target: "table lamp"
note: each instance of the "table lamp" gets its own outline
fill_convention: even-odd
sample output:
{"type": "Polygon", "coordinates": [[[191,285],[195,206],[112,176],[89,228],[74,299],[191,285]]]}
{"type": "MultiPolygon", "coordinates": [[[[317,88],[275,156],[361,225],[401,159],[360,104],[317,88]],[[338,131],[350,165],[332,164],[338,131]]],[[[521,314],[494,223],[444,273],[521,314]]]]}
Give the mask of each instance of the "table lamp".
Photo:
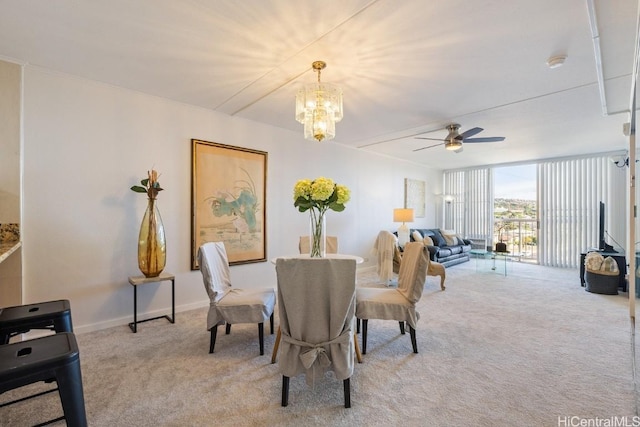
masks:
{"type": "Polygon", "coordinates": [[[410,208],[398,208],[394,209],[393,222],[402,222],[402,225],[398,229],[398,243],[401,248],[410,241],[409,234],[409,229],[406,224],[406,222],[413,222],[414,218],[414,210],[410,208]]]}

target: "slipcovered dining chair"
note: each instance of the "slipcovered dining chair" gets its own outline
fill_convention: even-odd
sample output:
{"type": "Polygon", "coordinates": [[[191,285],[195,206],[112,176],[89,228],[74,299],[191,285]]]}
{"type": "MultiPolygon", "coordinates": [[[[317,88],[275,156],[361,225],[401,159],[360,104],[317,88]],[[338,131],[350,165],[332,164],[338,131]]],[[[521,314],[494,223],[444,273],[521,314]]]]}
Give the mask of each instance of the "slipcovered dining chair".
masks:
{"type": "Polygon", "coordinates": [[[362,320],[362,354],[366,354],[368,323],[368,319],[394,320],[399,322],[401,335],[405,333],[405,323],[408,327],[414,353],[418,353],[415,331],[419,315],[415,308],[416,303],[421,299],[429,260],[428,252],[423,243],[419,242],[411,242],[406,244],[399,273],[398,288],[377,288],[359,287],[356,292],[356,317],[362,320]]]}
{"type": "Polygon", "coordinates": [[[344,402],[345,409],[350,407],[350,381],[354,368],[355,344],[354,332],[356,261],[351,259],[303,258],[277,258],[276,265],[279,315],[282,338],[279,361],[279,369],[283,376],[282,389],[282,406],[288,406],[289,386],[289,379],[302,373],[306,375],[307,384],[323,378],[325,371],[333,371],[337,380],[343,380],[344,402]]]}
{"type": "MultiPolygon", "coordinates": [[[[445,287],[446,273],[446,269],[444,265],[440,263],[433,261],[429,259],[428,262],[427,272],[427,276],[440,276],[440,286],[443,291],[447,288],[445,287]]],[[[399,248],[396,241],[393,247],[393,273],[399,273],[400,266],[402,259],[402,253],[399,248]]]]}
{"type": "MultiPolygon", "coordinates": [[[[338,253],[338,238],[335,236],[326,236],[326,253],[333,254],[338,253]]],[[[310,236],[300,236],[299,245],[299,254],[310,254],[310,236]]]]}
{"type": "Polygon", "coordinates": [[[201,245],[198,251],[198,260],[205,288],[210,299],[210,306],[207,317],[207,330],[211,332],[209,353],[213,353],[216,340],[218,326],[226,323],[226,334],[230,333],[231,325],[237,323],[258,323],[258,328],[260,355],[264,355],[264,321],[270,320],[271,335],[274,331],[274,322],[273,315],[276,299],[274,288],[247,288],[241,289],[232,287],[231,283],[227,253],[223,242],[211,242],[201,245]]]}

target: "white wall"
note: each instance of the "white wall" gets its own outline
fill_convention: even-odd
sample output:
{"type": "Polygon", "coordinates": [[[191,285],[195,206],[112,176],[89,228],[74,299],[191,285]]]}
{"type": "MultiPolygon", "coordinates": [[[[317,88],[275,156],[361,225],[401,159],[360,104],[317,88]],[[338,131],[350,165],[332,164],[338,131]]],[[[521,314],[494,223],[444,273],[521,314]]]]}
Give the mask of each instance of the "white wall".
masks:
{"type": "MultiPolygon", "coordinates": [[[[403,205],[404,178],[425,180],[427,184],[427,215],[411,225],[418,227],[437,227],[438,198],[428,196],[441,193],[441,172],[330,143],[316,143],[304,140],[301,133],[283,130],[156,97],[27,66],[24,75],[24,210],[23,215],[24,303],[64,298],[71,300],[74,328],[79,332],[125,324],[132,320],[132,290],[126,277],[140,274],[137,265],[137,235],[147,198],[128,189],[138,183],[152,167],[162,173],[159,180],[165,190],[157,198],[166,231],[167,243],[167,271],[176,275],[177,311],[209,304],[199,271],[190,271],[190,244],[191,138],[268,151],[267,218],[267,258],[297,252],[298,236],[308,233],[308,217],[293,208],[292,190],[295,180],[323,175],[348,186],[352,192],[352,199],[343,213],[328,212],[328,233],[340,236],[340,251],[371,258],[370,250],[379,229],[395,230],[399,224],[392,223],[392,209],[403,205]]],[[[235,286],[275,286],[275,272],[272,263],[266,262],[231,267],[232,280],[235,286]]],[[[147,284],[138,291],[139,312],[156,315],[170,307],[169,284],[147,284]]]]}

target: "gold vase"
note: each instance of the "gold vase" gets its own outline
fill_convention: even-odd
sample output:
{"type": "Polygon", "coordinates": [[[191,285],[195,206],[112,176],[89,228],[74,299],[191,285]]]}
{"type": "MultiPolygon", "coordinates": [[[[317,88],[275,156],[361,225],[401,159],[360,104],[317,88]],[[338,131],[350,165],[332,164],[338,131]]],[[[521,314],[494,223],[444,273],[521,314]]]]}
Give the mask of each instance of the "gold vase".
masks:
{"type": "Polygon", "coordinates": [[[140,271],[147,277],[158,277],[166,265],[166,245],[164,227],[161,217],[156,205],[156,199],[149,197],[147,207],[141,225],[138,244],[138,263],[140,271]]]}

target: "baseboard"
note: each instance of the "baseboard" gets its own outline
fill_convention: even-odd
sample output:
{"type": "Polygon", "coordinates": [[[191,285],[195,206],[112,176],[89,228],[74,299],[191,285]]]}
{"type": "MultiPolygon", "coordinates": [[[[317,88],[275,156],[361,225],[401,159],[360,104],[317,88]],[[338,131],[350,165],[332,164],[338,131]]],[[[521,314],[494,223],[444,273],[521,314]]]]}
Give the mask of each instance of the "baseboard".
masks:
{"type": "MultiPolygon", "coordinates": [[[[74,333],[79,334],[87,333],[118,326],[127,326],[133,319],[133,312],[129,315],[118,318],[90,324],[77,326],[74,325],[74,333]]],[[[193,303],[185,304],[176,306],[176,314],[182,312],[188,311],[209,306],[210,303],[208,299],[206,300],[198,301],[193,303]]],[[[164,308],[144,313],[138,313],[138,321],[166,314],[171,314],[171,306],[164,308]]],[[[179,321],[179,316],[176,320],[179,321]]]]}

